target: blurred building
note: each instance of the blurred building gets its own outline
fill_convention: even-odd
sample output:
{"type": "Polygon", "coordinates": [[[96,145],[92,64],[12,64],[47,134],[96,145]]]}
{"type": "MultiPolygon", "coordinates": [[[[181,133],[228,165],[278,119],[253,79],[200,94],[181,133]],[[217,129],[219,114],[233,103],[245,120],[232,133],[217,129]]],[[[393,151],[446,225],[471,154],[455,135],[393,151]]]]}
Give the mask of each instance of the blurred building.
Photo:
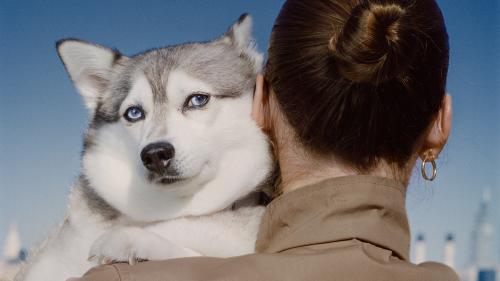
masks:
{"type": "Polygon", "coordinates": [[[445,243],[443,258],[443,263],[452,268],[456,268],[455,260],[456,256],[456,245],[454,235],[450,233],[446,236],[445,243]]]}
{"type": "Polygon", "coordinates": [[[492,198],[490,190],[486,190],[483,194],[477,214],[475,219],[471,237],[470,260],[469,264],[466,267],[463,277],[464,281],[499,281],[498,271],[499,267],[494,255],[494,242],[495,236],[491,210],[492,198]]]}
{"type": "Polygon", "coordinates": [[[427,243],[423,234],[419,234],[417,237],[417,240],[415,246],[415,257],[414,261],[417,265],[418,264],[425,262],[427,259],[427,243]]]}
{"type": "Polygon", "coordinates": [[[0,256],[0,281],[11,281],[18,270],[21,264],[26,258],[26,251],[22,247],[22,245],[18,229],[15,223],[10,226],[5,242],[3,256],[0,256]]]}
{"type": "Polygon", "coordinates": [[[471,264],[475,264],[481,267],[489,267],[494,259],[493,252],[494,227],[492,222],[491,213],[491,192],[487,190],[484,193],[474,224],[474,228],[472,233],[471,250],[471,264]]]}
{"type": "MultiPolygon", "coordinates": [[[[454,234],[448,234],[445,238],[445,245],[443,251],[443,263],[455,269],[459,274],[462,281],[500,281],[500,262],[495,259],[494,252],[494,241],[497,237],[495,233],[492,215],[492,198],[490,190],[486,190],[483,194],[474,222],[471,237],[469,253],[469,258],[467,264],[460,266],[456,266],[456,246],[454,234]]],[[[423,234],[418,234],[415,246],[415,252],[414,263],[420,263],[426,261],[426,242],[423,234]]]]}

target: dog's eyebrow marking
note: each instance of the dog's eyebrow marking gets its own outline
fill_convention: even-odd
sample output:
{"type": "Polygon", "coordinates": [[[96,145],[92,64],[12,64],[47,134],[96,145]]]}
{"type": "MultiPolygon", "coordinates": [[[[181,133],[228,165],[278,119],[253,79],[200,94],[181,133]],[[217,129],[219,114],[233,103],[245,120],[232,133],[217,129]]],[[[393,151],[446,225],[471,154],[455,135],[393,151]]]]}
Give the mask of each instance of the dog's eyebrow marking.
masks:
{"type": "Polygon", "coordinates": [[[235,93],[231,94],[227,94],[213,95],[213,97],[220,99],[233,98],[237,98],[242,95],[240,94],[242,93],[235,93]]]}

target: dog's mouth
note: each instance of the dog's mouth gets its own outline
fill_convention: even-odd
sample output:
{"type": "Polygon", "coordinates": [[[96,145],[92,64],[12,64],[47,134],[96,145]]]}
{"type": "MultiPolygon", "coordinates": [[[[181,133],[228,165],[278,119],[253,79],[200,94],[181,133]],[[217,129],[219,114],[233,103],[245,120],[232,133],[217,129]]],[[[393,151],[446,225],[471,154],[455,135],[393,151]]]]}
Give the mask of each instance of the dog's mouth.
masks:
{"type": "Polygon", "coordinates": [[[163,177],[159,179],[158,178],[157,182],[163,185],[168,185],[179,182],[186,180],[185,178],[175,177],[163,177]]]}
{"type": "Polygon", "coordinates": [[[146,176],[148,180],[150,183],[154,183],[160,185],[169,185],[183,181],[189,179],[184,177],[183,177],[178,173],[174,171],[170,171],[170,174],[167,170],[163,173],[158,174],[160,173],[147,172],[146,176]]]}

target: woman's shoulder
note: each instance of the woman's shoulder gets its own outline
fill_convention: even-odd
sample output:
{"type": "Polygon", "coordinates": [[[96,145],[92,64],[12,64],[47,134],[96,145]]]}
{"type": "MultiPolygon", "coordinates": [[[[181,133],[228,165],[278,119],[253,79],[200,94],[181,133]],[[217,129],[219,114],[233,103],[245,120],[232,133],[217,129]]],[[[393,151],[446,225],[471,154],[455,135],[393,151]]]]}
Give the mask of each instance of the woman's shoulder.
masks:
{"type": "Polygon", "coordinates": [[[432,272],[437,276],[435,277],[441,276],[441,278],[435,280],[454,280],[459,281],[460,279],[457,273],[450,267],[444,264],[436,262],[427,262],[416,265],[418,269],[425,270],[432,272]]]}
{"type": "MultiPolygon", "coordinates": [[[[443,264],[434,262],[428,262],[420,264],[414,264],[400,257],[394,252],[390,250],[376,245],[369,242],[356,239],[350,239],[343,241],[338,241],[331,243],[319,244],[288,250],[275,256],[272,263],[282,264],[282,269],[291,268],[294,276],[299,272],[314,275],[315,279],[308,279],[310,280],[333,280],[351,280],[390,281],[394,280],[417,281],[423,280],[430,281],[460,281],[457,273],[451,268],[443,264]]],[[[292,280],[307,280],[307,279],[289,279],[292,280]]]]}
{"type": "Polygon", "coordinates": [[[92,270],[78,281],[122,280],[158,280],[154,278],[165,280],[190,281],[195,280],[258,280],[265,281],[286,280],[290,281],[309,280],[321,281],[326,280],[346,281],[359,280],[382,281],[402,280],[409,281],[459,281],[458,275],[450,268],[438,263],[426,263],[415,265],[398,258],[390,251],[376,246],[372,244],[353,239],[327,246],[315,245],[292,249],[279,253],[261,253],[229,258],[220,258],[200,257],[151,262],[145,262],[130,266],[126,264],[117,264],[92,270]]]}

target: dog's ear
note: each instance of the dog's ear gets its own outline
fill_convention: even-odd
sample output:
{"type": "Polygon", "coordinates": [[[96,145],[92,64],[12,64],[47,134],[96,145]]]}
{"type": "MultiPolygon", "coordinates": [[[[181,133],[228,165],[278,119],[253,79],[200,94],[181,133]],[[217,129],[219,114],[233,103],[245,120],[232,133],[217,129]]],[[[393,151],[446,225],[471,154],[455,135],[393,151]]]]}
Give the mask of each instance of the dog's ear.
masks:
{"type": "Polygon", "coordinates": [[[250,15],[245,13],[238,19],[226,33],[223,38],[228,42],[235,48],[236,48],[249,59],[254,66],[255,72],[256,74],[261,72],[263,64],[263,55],[257,51],[255,41],[252,35],[253,25],[253,21],[250,15]]]}
{"type": "Polygon", "coordinates": [[[108,85],[111,72],[115,64],[125,58],[117,51],[104,47],[90,43],[75,39],[63,39],[56,43],[57,52],[65,67],[70,77],[78,91],[82,96],[89,111],[93,113],[96,107],[100,95],[104,92],[108,85]]]}

